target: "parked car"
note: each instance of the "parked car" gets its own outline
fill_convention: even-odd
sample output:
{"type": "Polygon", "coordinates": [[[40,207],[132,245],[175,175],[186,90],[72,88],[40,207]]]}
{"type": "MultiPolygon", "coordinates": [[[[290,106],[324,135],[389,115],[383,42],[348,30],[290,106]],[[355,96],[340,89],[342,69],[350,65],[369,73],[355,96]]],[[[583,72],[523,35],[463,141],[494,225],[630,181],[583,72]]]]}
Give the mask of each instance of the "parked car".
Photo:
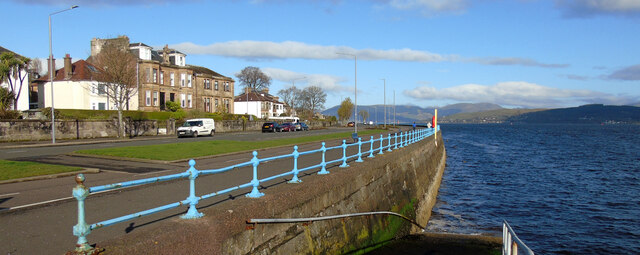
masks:
{"type": "Polygon", "coordinates": [[[303,122],[298,122],[300,123],[296,123],[297,130],[302,131],[308,131],[309,129],[309,128],[307,124],[303,122]]]}
{"type": "Polygon", "coordinates": [[[354,127],[355,126],[355,122],[350,122],[346,125],[349,127],[354,127]]]}
{"type": "Polygon", "coordinates": [[[296,130],[295,124],[288,122],[280,125],[281,129],[280,128],[281,132],[291,132],[296,130]]]}
{"type": "Polygon", "coordinates": [[[180,137],[189,136],[196,137],[200,135],[206,135],[213,136],[215,132],[215,121],[210,118],[203,118],[201,119],[191,119],[187,120],[184,124],[177,129],[177,135],[180,139],[180,137]]]}
{"type": "Polygon", "coordinates": [[[267,122],[262,125],[262,132],[281,132],[281,128],[279,124],[276,122],[267,122]]]}

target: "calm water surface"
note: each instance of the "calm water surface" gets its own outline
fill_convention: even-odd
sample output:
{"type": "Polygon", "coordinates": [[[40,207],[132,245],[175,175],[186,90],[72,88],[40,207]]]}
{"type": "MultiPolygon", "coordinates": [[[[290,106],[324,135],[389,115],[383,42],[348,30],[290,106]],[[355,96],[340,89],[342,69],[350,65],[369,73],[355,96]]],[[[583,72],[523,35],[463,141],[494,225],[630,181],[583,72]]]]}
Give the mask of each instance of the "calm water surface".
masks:
{"type": "Polygon", "coordinates": [[[564,124],[532,125],[450,125],[441,125],[448,156],[447,165],[439,192],[438,200],[428,227],[430,231],[475,234],[488,233],[500,236],[502,219],[507,220],[522,240],[538,254],[640,254],[640,125],[568,125],[564,124]]]}

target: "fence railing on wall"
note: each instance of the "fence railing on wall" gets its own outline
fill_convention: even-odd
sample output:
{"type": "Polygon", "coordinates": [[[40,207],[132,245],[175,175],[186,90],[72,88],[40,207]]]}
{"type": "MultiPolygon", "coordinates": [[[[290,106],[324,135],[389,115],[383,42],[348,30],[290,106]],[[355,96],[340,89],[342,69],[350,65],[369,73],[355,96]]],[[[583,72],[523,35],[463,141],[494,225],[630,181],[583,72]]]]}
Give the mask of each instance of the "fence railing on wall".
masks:
{"type": "Polygon", "coordinates": [[[503,223],[503,240],[502,255],[517,255],[519,250],[523,251],[524,254],[529,255],[534,255],[534,252],[521,240],[517,236],[509,224],[508,224],[506,220],[503,223]]]}
{"type": "Polygon", "coordinates": [[[302,183],[298,176],[302,172],[320,168],[317,175],[323,175],[331,173],[325,169],[327,165],[341,163],[339,167],[348,167],[347,162],[351,159],[356,158],[355,162],[363,162],[363,157],[372,158],[377,154],[384,154],[385,149],[389,152],[409,145],[424,139],[432,135],[440,129],[438,125],[437,130],[432,128],[418,129],[412,131],[389,134],[385,138],[382,134],[378,139],[371,136],[368,141],[362,141],[361,137],[355,142],[348,145],[344,139],[341,145],[331,147],[327,147],[324,141],[319,149],[302,152],[298,151],[298,146],[293,146],[293,153],[272,157],[258,158],[258,151],[253,151],[251,160],[222,168],[206,170],[199,170],[195,168],[196,162],[192,159],[188,161],[189,169],[182,173],[105,185],[92,187],[88,187],[84,185],[85,178],[83,174],[78,174],[75,179],[77,184],[73,191],[73,195],[78,201],[78,222],[73,228],[73,234],[78,237],[75,252],[91,252],[94,248],[88,244],[87,236],[93,230],[123,222],[133,219],[185,205],[189,206],[187,213],[180,218],[188,219],[201,218],[204,214],[197,211],[196,205],[202,200],[210,198],[244,188],[251,188],[250,192],[245,197],[258,198],[264,195],[259,189],[261,183],[284,177],[291,176],[289,183],[302,183]],[[183,178],[188,178],[190,183],[188,197],[181,201],[123,216],[91,224],[86,223],[85,218],[84,201],[90,194],[105,191],[173,180],[183,178]],[[200,196],[195,196],[195,181],[198,176],[215,174],[250,165],[253,169],[253,176],[250,182],[200,196]],[[258,166],[262,163],[285,158],[293,158],[293,167],[291,171],[264,178],[258,180],[258,166]],[[298,168],[298,157],[305,155],[313,154],[322,153],[321,161],[317,164],[302,168],[298,168]],[[331,160],[326,159],[326,151],[342,150],[342,157],[331,160]],[[352,155],[347,155],[347,149],[354,146],[358,146],[358,152],[352,155]],[[363,152],[363,147],[370,147],[363,152]],[[373,145],[378,142],[378,146],[373,145]]]}

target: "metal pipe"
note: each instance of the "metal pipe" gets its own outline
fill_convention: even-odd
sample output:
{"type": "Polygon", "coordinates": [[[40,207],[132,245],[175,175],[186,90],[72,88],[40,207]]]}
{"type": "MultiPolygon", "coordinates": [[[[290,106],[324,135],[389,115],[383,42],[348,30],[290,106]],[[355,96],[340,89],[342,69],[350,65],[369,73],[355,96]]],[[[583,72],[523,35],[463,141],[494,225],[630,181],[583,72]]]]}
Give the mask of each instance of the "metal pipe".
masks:
{"type": "Polygon", "coordinates": [[[322,221],[327,220],[344,218],[365,216],[376,215],[390,215],[397,216],[407,221],[420,228],[423,233],[427,229],[414,221],[401,214],[393,212],[387,211],[380,211],[378,212],[370,212],[354,213],[337,215],[329,216],[316,217],[304,218],[292,218],[270,219],[251,219],[247,220],[247,223],[252,224],[261,224],[284,223],[301,223],[317,221],[322,221]]]}

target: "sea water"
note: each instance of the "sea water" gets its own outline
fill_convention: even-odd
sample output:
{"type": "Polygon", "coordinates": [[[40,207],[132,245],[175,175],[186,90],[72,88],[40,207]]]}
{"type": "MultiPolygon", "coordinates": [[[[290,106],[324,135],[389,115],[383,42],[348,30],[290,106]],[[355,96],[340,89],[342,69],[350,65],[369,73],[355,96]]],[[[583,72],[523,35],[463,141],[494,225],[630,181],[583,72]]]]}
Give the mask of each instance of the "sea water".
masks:
{"type": "Polygon", "coordinates": [[[565,124],[512,125],[500,124],[473,125],[442,124],[441,128],[447,154],[447,164],[432,217],[428,225],[428,231],[473,234],[487,234],[501,236],[502,220],[508,221],[518,236],[537,254],[640,254],[640,125],[587,125],[565,124]]]}

